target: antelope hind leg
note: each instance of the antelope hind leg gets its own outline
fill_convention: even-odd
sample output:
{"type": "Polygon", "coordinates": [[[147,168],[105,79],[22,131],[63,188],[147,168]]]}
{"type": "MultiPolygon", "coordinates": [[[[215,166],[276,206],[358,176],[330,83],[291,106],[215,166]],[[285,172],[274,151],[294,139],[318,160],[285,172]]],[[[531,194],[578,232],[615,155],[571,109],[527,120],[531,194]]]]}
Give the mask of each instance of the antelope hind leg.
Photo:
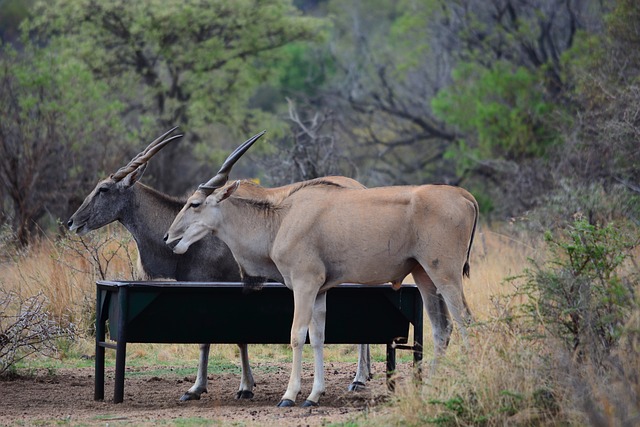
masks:
{"type": "Polygon", "coordinates": [[[445,301],[446,307],[459,327],[465,348],[469,349],[469,344],[467,328],[472,322],[472,316],[469,309],[463,292],[462,281],[462,267],[458,270],[452,269],[447,270],[429,271],[428,273],[436,287],[438,293],[445,301]]]}
{"type": "Polygon", "coordinates": [[[414,279],[419,288],[424,304],[432,326],[432,330],[434,346],[434,356],[430,364],[430,376],[434,373],[438,361],[444,354],[449,343],[453,327],[444,298],[438,293],[434,283],[422,267],[418,265],[413,269],[412,274],[414,279]]]}
{"type": "Polygon", "coordinates": [[[371,371],[370,348],[369,344],[360,344],[358,347],[358,360],[357,371],[353,381],[348,387],[348,391],[360,391],[364,390],[366,386],[365,384],[371,377],[371,371]]]}

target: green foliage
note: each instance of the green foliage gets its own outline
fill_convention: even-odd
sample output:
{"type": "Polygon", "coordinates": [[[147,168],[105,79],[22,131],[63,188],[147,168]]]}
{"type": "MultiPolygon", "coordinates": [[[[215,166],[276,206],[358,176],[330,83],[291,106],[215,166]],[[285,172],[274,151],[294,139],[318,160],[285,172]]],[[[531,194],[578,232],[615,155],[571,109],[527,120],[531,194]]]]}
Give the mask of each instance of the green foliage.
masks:
{"type": "Polygon", "coordinates": [[[80,150],[83,145],[90,141],[83,141],[82,136],[89,136],[101,130],[102,126],[117,127],[117,121],[122,105],[119,101],[110,99],[107,95],[109,89],[107,84],[94,80],[92,73],[84,64],[72,58],[61,56],[57,50],[40,49],[28,43],[19,53],[9,46],[4,46],[0,61],[1,76],[9,86],[4,89],[14,91],[14,105],[3,105],[8,112],[5,116],[28,122],[32,126],[37,127],[35,120],[41,117],[58,119],[60,125],[71,139],[70,143],[73,150],[80,150]]]}
{"type": "Polygon", "coordinates": [[[438,21],[440,10],[437,5],[437,1],[429,0],[417,2],[403,0],[395,3],[397,16],[391,24],[389,32],[388,43],[394,54],[395,78],[405,81],[408,74],[414,72],[429,53],[432,41],[431,27],[424,22],[438,21]]]}
{"type": "Polygon", "coordinates": [[[606,47],[602,36],[579,32],[579,35],[571,49],[564,52],[561,58],[563,66],[563,79],[572,84],[571,92],[578,98],[582,98],[581,101],[587,103],[584,107],[588,107],[590,102],[606,102],[606,97],[600,92],[601,88],[594,86],[594,75],[589,71],[606,60],[606,47]],[[591,101],[587,100],[592,97],[591,101]]]}
{"type": "Polygon", "coordinates": [[[266,66],[282,56],[281,48],[294,41],[315,39],[320,23],[317,19],[301,17],[290,2],[281,0],[256,1],[250,0],[229,2],[216,0],[198,1],[173,1],[155,0],[142,2],[114,1],[109,2],[57,0],[39,3],[35,10],[34,17],[26,28],[89,66],[96,76],[108,83],[124,98],[134,118],[164,125],[182,124],[200,131],[212,123],[222,124],[231,128],[247,125],[254,129],[262,114],[248,102],[257,87],[277,72],[266,66]]]}
{"type": "Polygon", "coordinates": [[[0,135],[0,195],[4,197],[2,216],[6,215],[11,222],[20,242],[25,245],[38,227],[38,223],[48,212],[55,217],[66,216],[67,200],[73,195],[82,180],[93,177],[98,169],[104,166],[105,154],[117,148],[118,144],[106,144],[121,128],[119,120],[123,105],[109,96],[107,84],[96,81],[85,64],[60,54],[55,49],[42,49],[26,41],[20,52],[8,45],[0,46],[0,135]]]}
{"type": "Polygon", "coordinates": [[[545,336],[558,340],[581,361],[589,360],[598,364],[615,348],[631,312],[639,307],[635,291],[638,284],[638,271],[629,273],[624,268],[624,261],[632,256],[632,250],[638,244],[640,236],[636,230],[627,231],[617,227],[612,223],[603,227],[593,225],[582,219],[577,219],[559,238],[548,232],[545,237],[550,249],[549,259],[541,265],[532,261],[532,267],[526,269],[523,275],[510,281],[524,280],[517,293],[528,298],[521,308],[525,320],[545,336]]]}
{"type": "Polygon", "coordinates": [[[540,157],[545,155],[549,147],[557,142],[558,135],[544,122],[555,112],[554,106],[544,99],[539,77],[534,73],[522,67],[515,68],[506,62],[495,62],[489,69],[474,63],[460,63],[454,72],[452,85],[440,91],[432,101],[432,107],[437,116],[469,137],[450,149],[448,153],[449,158],[455,158],[461,170],[472,168],[478,161],[489,159],[521,160],[530,157],[540,157]]]}
{"type": "Polygon", "coordinates": [[[55,50],[37,49],[31,47],[20,56],[15,55],[16,61],[11,63],[11,73],[19,95],[17,109],[18,118],[37,126],[33,121],[36,117],[53,117],[59,120],[58,126],[64,127],[66,135],[73,136],[69,142],[72,151],[80,151],[91,141],[84,138],[100,131],[105,126],[118,128],[118,118],[123,106],[118,100],[109,99],[107,94],[109,89],[105,83],[94,80],[90,70],[82,63],[72,58],[60,57],[55,50]]]}
{"type": "MultiPolygon", "coordinates": [[[[242,139],[262,129],[269,129],[271,137],[283,134],[284,121],[278,116],[278,104],[286,102],[279,89],[284,64],[305,66],[304,61],[296,62],[284,48],[290,44],[314,41],[322,36],[324,23],[321,19],[305,17],[287,0],[245,0],[232,2],[217,0],[154,0],[138,2],[119,0],[104,2],[92,0],[55,0],[39,2],[33,7],[32,17],[21,26],[25,35],[69,62],[82,64],[95,80],[108,87],[110,99],[119,99],[122,107],[118,118],[130,135],[149,141],[161,131],[177,125],[186,133],[179,146],[168,147],[165,156],[157,156],[145,175],[146,182],[163,192],[179,194],[203,179],[201,164],[206,161],[219,158],[242,139]],[[267,96],[262,102],[254,102],[258,93],[266,85],[274,85],[273,97],[267,96]],[[188,165],[192,167],[178,170],[174,165],[188,165]]],[[[291,75],[301,74],[291,69],[291,75]]]]}
{"type": "Polygon", "coordinates": [[[283,58],[279,65],[280,73],[278,86],[285,92],[294,93],[300,93],[309,96],[315,95],[325,81],[335,73],[335,67],[328,56],[326,52],[318,51],[316,56],[313,56],[314,51],[308,43],[291,43],[283,48],[283,58]]]}

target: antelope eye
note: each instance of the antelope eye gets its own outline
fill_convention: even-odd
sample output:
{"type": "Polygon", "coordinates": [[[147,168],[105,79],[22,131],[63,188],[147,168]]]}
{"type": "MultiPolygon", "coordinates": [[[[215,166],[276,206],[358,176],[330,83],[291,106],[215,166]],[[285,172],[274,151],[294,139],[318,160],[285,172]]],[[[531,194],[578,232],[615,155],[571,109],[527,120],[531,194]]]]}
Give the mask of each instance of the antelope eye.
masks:
{"type": "Polygon", "coordinates": [[[190,205],[191,208],[196,208],[200,206],[201,204],[201,202],[197,201],[193,202],[191,202],[190,205]]]}
{"type": "Polygon", "coordinates": [[[99,190],[100,193],[104,193],[109,191],[109,188],[107,187],[100,187],[99,190]]]}

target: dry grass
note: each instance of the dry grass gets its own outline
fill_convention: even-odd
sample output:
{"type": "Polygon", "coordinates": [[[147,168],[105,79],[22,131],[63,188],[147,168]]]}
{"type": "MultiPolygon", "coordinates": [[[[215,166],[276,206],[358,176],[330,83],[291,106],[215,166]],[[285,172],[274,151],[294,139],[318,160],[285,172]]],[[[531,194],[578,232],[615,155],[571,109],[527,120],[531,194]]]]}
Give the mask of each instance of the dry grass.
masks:
{"type": "MultiPolygon", "coordinates": [[[[470,349],[466,351],[456,330],[447,354],[434,375],[424,375],[426,381],[417,385],[406,379],[402,380],[391,404],[374,409],[362,423],[369,425],[556,425],[560,423],[579,425],[586,423],[622,425],[621,420],[637,420],[640,368],[640,346],[636,335],[631,334],[616,356],[616,365],[605,375],[600,372],[589,372],[589,366],[578,369],[572,359],[557,348],[541,347],[539,343],[525,339],[496,320],[500,314],[494,298],[514,291],[504,279],[521,273],[529,258],[540,259],[546,255],[546,247],[541,237],[518,233],[514,225],[504,224],[500,227],[480,226],[472,254],[470,279],[465,279],[465,294],[478,325],[472,328],[470,349]]],[[[94,282],[102,276],[124,279],[130,278],[135,268],[135,245],[119,226],[111,226],[81,242],[77,238],[58,241],[44,240],[22,253],[4,244],[0,267],[0,285],[27,296],[42,292],[48,297],[51,311],[60,319],[67,317],[82,325],[87,337],[75,343],[71,354],[93,354],[91,333],[95,295],[94,282]]],[[[176,363],[197,366],[198,349],[197,345],[166,345],[134,344],[129,346],[128,363],[176,363]]],[[[250,347],[251,360],[290,361],[290,351],[285,345],[255,345],[250,347]]],[[[356,362],[357,346],[326,346],[325,355],[327,360],[356,362]]],[[[237,346],[213,345],[212,360],[239,364],[237,346]]],[[[430,325],[425,315],[425,360],[433,354],[430,325]]],[[[373,360],[384,360],[384,346],[372,346],[373,360]]],[[[310,349],[305,349],[306,361],[311,359],[310,349]]],[[[633,321],[638,325],[640,317],[637,312],[633,321]]],[[[404,353],[405,361],[410,359],[409,353],[404,353]]]]}
{"type": "MultiPolygon", "coordinates": [[[[638,425],[640,420],[640,313],[636,310],[629,322],[619,346],[609,359],[607,366],[598,368],[588,363],[578,363],[573,355],[567,353],[561,344],[546,340],[530,340],[500,320],[504,304],[523,304],[523,299],[503,299],[499,305],[495,298],[509,295],[514,291],[505,278],[521,274],[530,259],[543,260],[548,254],[544,239],[532,239],[519,234],[508,224],[500,230],[480,228],[479,241],[472,254],[472,278],[465,281],[465,293],[478,324],[473,327],[470,349],[465,351],[458,334],[454,333],[447,355],[436,372],[417,385],[410,381],[403,383],[389,406],[377,409],[367,420],[367,425],[487,425],[638,425]]],[[[433,349],[426,341],[425,358],[433,349]]],[[[631,268],[637,269],[637,256],[631,260],[631,268]]],[[[430,329],[427,321],[425,327],[425,340],[430,329]]],[[[640,295],[640,287],[636,286],[636,295],[640,295]]]]}
{"type": "Polygon", "coordinates": [[[527,236],[519,235],[513,226],[506,226],[492,230],[486,226],[480,227],[471,257],[471,278],[465,281],[465,293],[475,317],[479,319],[487,319],[491,315],[490,311],[492,306],[491,297],[505,293],[505,287],[504,282],[505,278],[521,274],[529,258],[538,258],[545,254],[545,246],[541,239],[532,239],[527,236]]]}
{"type": "Polygon", "coordinates": [[[5,238],[1,247],[2,255],[0,266],[0,284],[4,290],[18,293],[23,298],[42,293],[47,300],[49,312],[62,323],[72,322],[87,334],[93,327],[95,296],[95,281],[105,273],[114,278],[129,277],[136,261],[131,257],[135,252],[135,244],[124,234],[119,226],[113,225],[82,239],[76,236],[69,236],[55,240],[43,239],[24,249],[15,247],[5,238]],[[96,258],[96,262],[92,261],[90,251],[96,258]]]}

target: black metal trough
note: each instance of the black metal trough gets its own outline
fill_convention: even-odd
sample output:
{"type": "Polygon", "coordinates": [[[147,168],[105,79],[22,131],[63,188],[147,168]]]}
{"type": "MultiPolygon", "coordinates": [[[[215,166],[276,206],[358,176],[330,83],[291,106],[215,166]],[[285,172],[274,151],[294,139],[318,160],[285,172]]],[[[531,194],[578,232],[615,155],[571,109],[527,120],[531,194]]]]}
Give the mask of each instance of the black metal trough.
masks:
{"type": "MultiPolygon", "coordinates": [[[[123,402],[127,343],[206,343],[289,344],[293,312],[293,293],[280,283],[266,283],[260,291],[243,293],[243,284],[232,282],[185,282],[97,281],[95,385],[94,400],[104,400],[105,348],[116,349],[114,403],[123,402]],[[107,321],[111,341],[106,341],[107,321]]],[[[389,388],[394,388],[390,376],[395,369],[395,349],[407,349],[413,351],[414,365],[418,367],[422,357],[423,329],[423,303],[417,287],[405,284],[397,292],[389,285],[368,286],[353,284],[343,284],[329,290],[327,297],[326,344],[387,344],[387,376],[389,388]],[[408,346],[409,324],[414,325],[413,344],[408,346]]]]}

